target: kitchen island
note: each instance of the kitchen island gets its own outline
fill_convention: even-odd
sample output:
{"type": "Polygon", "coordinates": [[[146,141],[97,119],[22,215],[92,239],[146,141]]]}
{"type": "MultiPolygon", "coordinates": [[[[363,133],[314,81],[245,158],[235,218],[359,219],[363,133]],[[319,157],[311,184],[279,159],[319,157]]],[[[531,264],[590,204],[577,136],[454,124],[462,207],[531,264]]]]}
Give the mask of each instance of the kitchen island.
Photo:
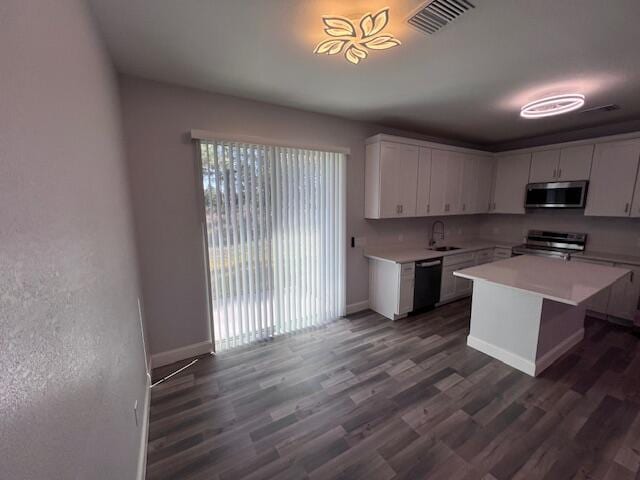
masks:
{"type": "Polygon", "coordinates": [[[585,301],[631,273],[628,269],[560,260],[535,256],[523,255],[454,272],[455,276],[473,281],[472,308],[470,328],[467,345],[532,376],[536,376],[584,338],[585,301]]]}

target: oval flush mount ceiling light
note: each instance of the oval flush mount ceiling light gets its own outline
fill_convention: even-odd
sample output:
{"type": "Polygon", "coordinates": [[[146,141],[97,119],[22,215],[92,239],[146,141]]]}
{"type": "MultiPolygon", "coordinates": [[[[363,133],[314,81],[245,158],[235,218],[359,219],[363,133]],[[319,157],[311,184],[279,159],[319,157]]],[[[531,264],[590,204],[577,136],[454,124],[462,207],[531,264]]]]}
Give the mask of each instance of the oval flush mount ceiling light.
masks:
{"type": "Polygon", "coordinates": [[[370,50],[385,50],[400,45],[400,41],[388,33],[381,34],[388,24],[389,18],[389,8],[383,8],[374,15],[368,13],[359,20],[359,28],[356,28],[355,22],[343,17],[333,16],[324,16],[322,20],[325,25],[324,31],[330,38],[319,43],[313,51],[317,54],[335,55],[344,52],[345,58],[353,64],[357,64],[368,56],[370,50]]]}
{"type": "Polygon", "coordinates": [[[583,94],[565,94],[548,97],[537,100],[524,105],[521,109],[520,115],[524,118],[531,119],[540,118],[562,114],[581,108],[585,102],[585,98],[583,94]]]}

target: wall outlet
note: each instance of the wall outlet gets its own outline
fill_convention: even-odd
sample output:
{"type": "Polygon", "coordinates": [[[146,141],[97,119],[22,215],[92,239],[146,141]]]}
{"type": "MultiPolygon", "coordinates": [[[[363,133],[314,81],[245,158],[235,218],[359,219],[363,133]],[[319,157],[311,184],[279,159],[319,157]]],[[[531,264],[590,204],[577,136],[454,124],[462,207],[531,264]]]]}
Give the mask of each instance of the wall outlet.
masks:
{"type": "Polygon", "coordinates": [[[138,402],[139,401],[135,400],[133,409],[134,413],[134,417],[136,426],[140,425],[139,424],[138,419],[138,402]]]}

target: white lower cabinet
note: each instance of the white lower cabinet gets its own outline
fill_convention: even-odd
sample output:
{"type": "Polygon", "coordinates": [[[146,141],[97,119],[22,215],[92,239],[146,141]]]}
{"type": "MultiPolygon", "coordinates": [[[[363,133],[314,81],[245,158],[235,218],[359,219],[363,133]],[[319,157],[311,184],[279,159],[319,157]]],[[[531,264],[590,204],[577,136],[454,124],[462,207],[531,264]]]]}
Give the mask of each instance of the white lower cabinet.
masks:
{"type": "Polygon", "coordinates": [[[575,257],[570,261],[575,261],[623,268],[631,270],[631,273],[617,282],[609,288],[599,293],[586,302],[586,309],[601,316],[610,316],[630,321],[634,321],[640,297],[640,267],[632,265],[585,259],[575,257]]]}
{"type": "Polygon", "coordinates": [[[454,276],[452,272],[476,265],[476,252],[471,252],[445,256],[443,262],[440,299],[440,303],[446,302],[455,299],[470,295],[472,288],[472,282],[466,279],[459,278],[454,276]]]}
{"type": "Polygon", "coordinates": [[[621,264],[615,264],[617,267],[630,269],[631,273],[614,284],[611,289],[607,314],[611,316],[624,319],[630,321],[634,321],[635,315],[638,308],[638,302],[640,295],[640,267],[621,264]]]}
{"type": "MultiPolygon", "coordinates": [[[[598,316],[606,316],[609,302],[610,289],[607,289],[597,294],[587,301],[586,306],[587,310],[599,314],[598,316]]],[[[613,266],[614,263],[587,259],[576,258],[574,257],[571,261],[608,266],[613,266]]]]}
{"type": "Polygon", "coordinates": [[[408,264],[402,264],[400,278],[398,314],[400,315],[410,313],[413,309],[414,290],[415,282],[415,263],[410,263],[408,264]]]}
{"type": "Polygon", "coordinates": [[[509,258],[511,258],[512,254],[512,250],[511,248],[503,247],[496,247],[494,250],[493,255],[493,259],[495,260],[499,260],[509,258]]]}
{"type": "Polygon", "coordinates": [[[393,320],[401,318],[413,310],[413,304],[415,273],[415,262],[400,264],[387,261],[369,259],[369,303],[371,309],[393,320]]]}
{"type": "Polygon", "coordinates": [[[492,262],[494,259],[494,248],[489,249],[481,250],[475,253],[475,265],[479,265],[492,262]]]}

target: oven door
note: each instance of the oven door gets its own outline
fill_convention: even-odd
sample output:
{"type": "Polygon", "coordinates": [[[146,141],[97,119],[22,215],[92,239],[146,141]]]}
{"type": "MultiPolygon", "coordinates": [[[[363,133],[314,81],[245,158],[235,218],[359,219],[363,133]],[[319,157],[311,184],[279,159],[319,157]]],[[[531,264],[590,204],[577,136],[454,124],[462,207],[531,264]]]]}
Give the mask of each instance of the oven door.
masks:
{"type": "Polygon", "coordinates": [[[586,197],[588,181],[583,181],[562,182],[542,183],[527,184],[525,206],[527,208],[584,208],[586,203],[586,197]]]}

